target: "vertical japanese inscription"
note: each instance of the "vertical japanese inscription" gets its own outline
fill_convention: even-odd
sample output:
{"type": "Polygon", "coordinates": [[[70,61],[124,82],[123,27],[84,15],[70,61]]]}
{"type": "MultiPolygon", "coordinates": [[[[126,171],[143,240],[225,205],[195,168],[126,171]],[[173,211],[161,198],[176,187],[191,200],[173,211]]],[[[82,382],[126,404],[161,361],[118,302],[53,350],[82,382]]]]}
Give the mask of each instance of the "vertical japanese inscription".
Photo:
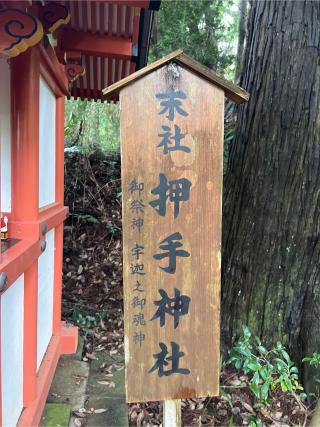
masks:
{"type": "MultiPolygon", "coordinates": [[[[168,179],[164,173],[159,173],[159,185],[151,190],[151,193],[159,197],[149,203],[151,207],[155,209],[158,215],[165,217],[167,213],[167,202],[173,203],[174,209],[174,218],[178,218],[180,211],[180,203],[189,201],[192,183],[187,178],[173,179],[168,179]]],[[[160,327],[167,326],[165,321],[166,314],[174,316],[174,328],[179,327],[179,319],[180,315],[188,315],[188,311],[190,302],[190,297],[184,295],[180,297],[180,290],[175,287],[175,294],[173,298],[169,298],[164,289],[157,289],[162,298],[160,301],[154,301],[154,305],[158,307],[150,321],[160,318],[160,327]]],[[[166,344],[160,341],[159,345],[161,352],[153,355],[157,362],[149,369],[149,373],[156,371],[159,377],[166,376],[170,376],[174,374],[186,375],[190,374],[190,370],[186,368],[179,368],[179,359],[184,357],[184,352],[180,351],[180,345],[175,342],[171,342],[171,353],[169,352],[166,344]],[[164,369],[169,363],[171,364],[171,369],[164,369]]],[[[159,247],[163,252],[152,255],[155,260],[161,260],[168,257],[168,266],[159,266],[164,272],[174,275],[176,272],[178,257],[190,257],[190,253],[182,249],[182,236],[180,232],[174,231],[173,233],[161,241],[159,247]]],[[[164,116],[167,112],[166,118],[170,121],[174,121],[176,113],[186,118],[189,114],[183,108],[182,101],[187,99],[187,95],[182,91],[169,90],[165,92],[156,94],[156,98],[160,100],[162,108],[159,114],[164,116]]],[[[169,124],[164,123],[160,125],[163,132],[157,135],[162,139],[157,148],[163,147],[163,155],[167,154],[171,151],[181,151],[187,153],[191,151],[189,147],[181,145],[181,141],[186,135],[182,133],[180,126],[174,125],[174,135],[169,124]]]]}
{"type": "MultiPolygon", "coordinates": [[[[138,182],[134,176],[129,185],[129,192],[134,198],[130,199],[129,209],[133,217],[131,223],[132,228],[134,232],[140,234],[142,228],[144,224],[144,213],[145,205],[142,199],[144,191],[144,182],[138,182]]],[[[144,268],[143,258],[144,252],[144,246],[141,244],[136,242],[131,248],[131,256],[132,262],[130,263],[130,267],[132,278],[133,293],[145,293],[143,286],[143,279],[146,274],[144,268]]],[[[144,310],[147,301],[144,296],[134,295],[131,304],[133,308],[133,314],[132,323],[134,326],[133,342],[141,347],[146,337],[143,328],[146,324],[144,310]]]]}
{"type": "Polygon", "coordinates": [[[203,82],[185,70],[181,69],[182,81],[170,83],[161,69],[122,90],[121,107],[124,120],[128,118],[125,124],[121,125],[123,201],[124,213],[124,264],[127,398],[129,402],[215,395],[218,389],[219,333],[220,219],[221,198],[220,189],[221,183],[223,92],[211,86],[202,87],[203,82]],[[208,102],[207,95],[216,100],[208,102]],[[214,106],[218,99],[218,109],[214,106]],[[219,129],[215,135],[213,129],[219,129]]]}

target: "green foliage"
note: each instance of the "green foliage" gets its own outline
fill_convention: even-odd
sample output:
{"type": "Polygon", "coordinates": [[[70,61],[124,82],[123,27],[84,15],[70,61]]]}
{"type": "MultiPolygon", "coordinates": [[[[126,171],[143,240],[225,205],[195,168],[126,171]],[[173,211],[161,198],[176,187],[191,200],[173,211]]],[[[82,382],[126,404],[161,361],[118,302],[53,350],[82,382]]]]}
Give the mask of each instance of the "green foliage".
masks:
{"type": "Polygon", "coordinates": [[[252,415],[246,418],[246,422],[248,423],[248,427],[263,427],[263,423],[262,422],[258,417],[252,415]]]}
{"type": "Polygon", "coordinates": [[[108,222],[107,225],[107,230],[109,234],[113,237],[115,237],[121,235],[121,231],[117,225],[111,222],[108,222]]]}
{"type": "Polygon", "coordinates": [[[83,308],[79,305],[76,305],[74,309],[72,318],[73,322],[79,325],[84,332],[85,336],[88,334],[89,330],[94,329],[98,329],[99,327],[99,322],[105,317],[105,313],[98,312],[93,315],[84,314],[83,308]]]}
{"type": "Polygon", "coordinates": [[[311,367],[312,366],[315,366],[313,367],[318,368],[320,365],[320,353],[314,352],[311,357],[306,357],[302,359],[302,362],[305,363],[309,363],[311,367]]]}
{"type": "Polygon", "coordinates": [[[279,386],[282,391],[292,391],[303,390],[298,381],[298,370],[290,358],[284,346],[279,342],[271,350],[267,350],[262,344],[258,337],[253,337],[247,326],[243,326],[243,334],[233,348],[229,352],[230,357],[227,363],[232,365],[237,369],[241,370],[246,374],[251,375],[250,388],[256,397],[258,402],[263,404],[269,401],[271,391],[273,391],[279,386]]]}
{"type": "Polygon", "coordinates": [[[82,152],[86,153],[90,153],[99,148],[104,151],[116,150],[119,148],[120,134],[120,110],[118,104],[112,104],[97,102],[93,102],[77,100],[67,100],[65,114],[65,142],[67,148],[76,147],[82,152]]]}
{"type": "Polygon", "coordinates": [[[95,224],[99,222],[94,216],[86,214],[78,214],[72,213],[69,215],[77,219],[78,222],[83,223],[91,224],[95,224]]]}
{"type": "Polygon", "coordinates": [[[149,54],[149,61],[151,62],[165,55],[178,48],[182,48],[186,53],[210,68],[220,73],[230,76],[234,67],[234,62],[238,29],[239,16],[237,4],[236,0],[217,0],[213,1],[209,0],[162,0],[160,9],[156,17],[157,21],[153,33],[150,56],[149,54]]]}

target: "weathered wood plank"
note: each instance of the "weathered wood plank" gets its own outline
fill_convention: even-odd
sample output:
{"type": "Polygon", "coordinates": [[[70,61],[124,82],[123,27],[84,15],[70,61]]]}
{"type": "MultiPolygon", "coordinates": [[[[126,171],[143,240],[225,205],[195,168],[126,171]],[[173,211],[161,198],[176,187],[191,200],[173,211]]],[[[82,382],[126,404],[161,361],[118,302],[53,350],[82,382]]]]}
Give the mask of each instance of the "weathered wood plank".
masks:
{"type": "Polygon", "coordinates": [[[219,388],[220,252],[221,236],[221,206],[224,91],[179,66],[168,64],[123,89],[120,94],[121,112],[122,189],[123,197],[124,287],[126,375],[127,401],[165,400],[217,395],[219,388]],[[191,186],[187,197],[179,203],[179,213],[175,212],[174,203],[168,199],[165,205],[165,215],[161,216],[150,203],[158,199],[157,188],[161,180],[188,180],[191,186]],[[165,313],[165,324],[160,326],[160,317],[154,318],[158,307],[154,302],[161,300],[160,289],[166,292],[169,298],[173,298],[177,289],[181,296],[190,298],[187,313],[178,316],[179,324],[174,327],[174,316],[165,313]],[[190,256],[176,256],[176,269],[174,273],[162,270],[170,264],[168,258],[157,259],[153,256],[165,253],[163,240],[174,233],[180,233],[182,246],[178,249],[186,251],[190,256]],[[161,114],[163,107],[156,95],[181,90],[186,96],[180,106],[189,116],[184,116],[176,113],[172,121],[168,119],[168,111],[161,114]],[[150,372],[157,360],[154,355],[161,353],[160,343],[166,344],[169,358],[174,350],[173,342],[179,345],[179,351],[185,354],[178,358],[179,369],[188,369],[190,373],[167,373],[174,369],[172,360],[166,358],[165,375],[159,376],[160,370],[156,368],[150,372]],[[179,141],[182,146],[189,148],[190,152],[177,150],[164,153],[165,149],[161,144],[165,130],[162,126],[168,126],[173,131],[176,124],[186,136],[179,141]],[[144,220],[140,233],[132,221],[139,218],[144,220]],[[144,206],[141,212],[133,208],[140,199],[144,206]],[[135,192],[129,187],[135,179],[137,184],[135,192]],[[136,245],[141,245],[143,253],[137,254],[136,245]]]}

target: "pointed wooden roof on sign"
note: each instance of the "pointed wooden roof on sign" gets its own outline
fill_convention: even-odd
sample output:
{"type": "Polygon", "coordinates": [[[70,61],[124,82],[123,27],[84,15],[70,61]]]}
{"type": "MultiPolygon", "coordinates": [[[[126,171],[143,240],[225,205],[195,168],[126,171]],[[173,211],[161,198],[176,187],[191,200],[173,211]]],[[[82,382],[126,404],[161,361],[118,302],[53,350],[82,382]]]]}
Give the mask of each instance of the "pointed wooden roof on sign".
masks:
{"type": "Polygon", "coordinates": [[[166,64],[173,61],[183,66],[200,77],[223,89],[227,97],[238,104],[249,101],[249,93],[240,87],[220,76],[207,67],[183,53],[183,50],[179,49],[158,60],[123,79],[109,86],[102,90],[103,95],[107,96],[117,94],[121,89],[166,64]]]}

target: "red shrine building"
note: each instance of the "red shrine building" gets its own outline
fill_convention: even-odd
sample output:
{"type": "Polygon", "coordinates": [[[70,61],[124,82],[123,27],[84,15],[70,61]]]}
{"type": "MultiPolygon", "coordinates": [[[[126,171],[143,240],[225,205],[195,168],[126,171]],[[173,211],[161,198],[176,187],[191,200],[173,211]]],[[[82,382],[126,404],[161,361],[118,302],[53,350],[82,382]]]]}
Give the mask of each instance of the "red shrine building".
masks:
{"type": "Polygon", "coordinates": [[[38,426],[50,386],[60,355],[76,352],[78,330],[61,322],[63,223],[69,213],[64,204],[64,105],[66,96],[97,101],[102,98],[102,89],[123,78],[146,65],[153,15],[159,8],[159,1],[144,0],[46,1],[0,1],[0,90],[1,206],[0,307],[0,426],[38,426]]]}

